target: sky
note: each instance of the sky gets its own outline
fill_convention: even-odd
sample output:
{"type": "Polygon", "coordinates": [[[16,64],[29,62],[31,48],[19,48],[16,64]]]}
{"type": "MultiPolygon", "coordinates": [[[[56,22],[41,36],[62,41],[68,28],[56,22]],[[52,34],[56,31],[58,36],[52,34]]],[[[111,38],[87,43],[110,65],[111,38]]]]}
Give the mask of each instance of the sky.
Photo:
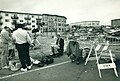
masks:
{"type": "Polygon", "coordinates": [[[120,0],[0,0],[0,10],[10,11],[31,13],[40,14],[44,14],[44,13],[48,14],[59,15],[67,17],[67,22],[68,24],[76,22],[87,21],[100,21],[100,24],[103,25],[110,25],[112,19],[119,19],[120,17],[120,0]]]}

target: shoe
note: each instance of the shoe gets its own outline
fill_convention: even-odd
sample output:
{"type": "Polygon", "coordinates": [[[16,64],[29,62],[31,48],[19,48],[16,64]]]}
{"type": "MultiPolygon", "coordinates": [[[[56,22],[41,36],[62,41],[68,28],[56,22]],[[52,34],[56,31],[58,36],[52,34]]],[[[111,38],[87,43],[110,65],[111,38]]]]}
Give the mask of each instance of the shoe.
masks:
{"type": "Polygon", "coordinates": [[[10,66],[6,66],[2,67],[2,69],[8,69],[9,67],[10,66]]]}
{"type": "Polygon", "coordinates": [[[78,61],[75,63],[78,65],[81,63],[78,61]]]}
{"type": "Polygon", "coordinates": [[[53,56],[55,54],[50,54],[50,56],[53,56]]]}
{"type": "Polygon", "coordinates": [[[26,67],[28,68],[26,69],[30,70],[32,67],[32,65],[26,67]]]}
{"type": "Polygon", "coordinates": [[[27,70],[27,68],[23,69],[22,67],[21,70],[21,71],[26,72],[27,70]]]}
{"type": "Polygon", "coordinates": [[[74,63],[75,61],[76,60],[71,60],[71,63],[74,63]]]}

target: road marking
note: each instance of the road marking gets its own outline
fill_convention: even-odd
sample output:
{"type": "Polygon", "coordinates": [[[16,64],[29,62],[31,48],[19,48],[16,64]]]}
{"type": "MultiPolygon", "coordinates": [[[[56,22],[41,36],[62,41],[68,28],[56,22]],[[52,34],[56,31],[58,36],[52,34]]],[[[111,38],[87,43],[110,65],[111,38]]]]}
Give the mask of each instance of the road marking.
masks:
{"type": "Polygon", "coordinates": [[[68,63],[71,61],[67,61],[65,62],[64,62],[52,65],[40,68],[32,70],[26,72],[22,72],[10,75],[1,77],[0,78],[1,79],[9,78],[15,76],[23,74],[32,72],[40,70],[49,68],[57,66],[68,63]]]}

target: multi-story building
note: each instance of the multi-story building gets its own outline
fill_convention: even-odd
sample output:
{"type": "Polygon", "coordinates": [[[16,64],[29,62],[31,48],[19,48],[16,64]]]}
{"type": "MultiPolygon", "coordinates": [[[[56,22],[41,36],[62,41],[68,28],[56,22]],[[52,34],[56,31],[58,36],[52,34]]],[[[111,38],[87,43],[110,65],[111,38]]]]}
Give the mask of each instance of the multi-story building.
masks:
{"type": "Polygon", "coordinates": [[[114,27],[120,27],[120,19],[115,19],[111,20],[111,26],[114,27]]]}
{"type": "Polygon", "coordinates": [[[45,24],[45,25],[43,29],[43,31],[50,32],[57,32],[55,33],[60,32],[58,33],[64,32],[64,31],[66,28],[66,19],[68,19],[64,16],[54,15],[46,14],[42,14],[42,22],[46,23],[45,24]]]}
{"type": "Polygon", "coordinates": [[[0,28],[3,28],[5,25],[15,27],[13,26],[17,23],[24,23],[26,24],[28,29],[40,28],[38,29],[42,32],[40,33],[57,32],[63,32],[65,28],[66,23],[66,19],[68,19],[64,16],[55,15],[47,14],[38,14],[28,13],[16,12],[4,11],[0,11],[0,28]],[[44,24],[44,25],[41,24],[45,23],[44,24]]]}
{"type": "Polygon", "coordinates": [[[86,27],[95,27],[100,26],[100,21],[83,21],[79,22],[71,23],[70,26],[77,25],[77,26],[86,27]]]}

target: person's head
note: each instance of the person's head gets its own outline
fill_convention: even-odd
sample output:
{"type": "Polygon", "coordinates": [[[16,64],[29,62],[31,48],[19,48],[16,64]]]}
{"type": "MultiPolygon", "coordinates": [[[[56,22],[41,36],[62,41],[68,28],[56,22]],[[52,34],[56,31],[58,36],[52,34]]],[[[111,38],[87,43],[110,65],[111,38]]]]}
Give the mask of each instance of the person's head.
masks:
{"type": "Polygon", "coordinates": [[[56,38],[60,38],[60,34],[55,35],[58,37],[56,38]]]}
{"type": "Polygon", "coordinates": [[[17,29],[20,28],[24,28],[24,24],[18,24],[14,27],[17,29]]]}
{"type": "Polygon", "coordinates": [[[70,41],[76,41],[76,37],[72,37],[72,36],[68,38],[70,41]]]}
{"type": "Polygon", "coordinates": [[[4,29],[7,31],[12,31],[13,29],[13,28],[9,26],[5,26],[4,29]]]}

